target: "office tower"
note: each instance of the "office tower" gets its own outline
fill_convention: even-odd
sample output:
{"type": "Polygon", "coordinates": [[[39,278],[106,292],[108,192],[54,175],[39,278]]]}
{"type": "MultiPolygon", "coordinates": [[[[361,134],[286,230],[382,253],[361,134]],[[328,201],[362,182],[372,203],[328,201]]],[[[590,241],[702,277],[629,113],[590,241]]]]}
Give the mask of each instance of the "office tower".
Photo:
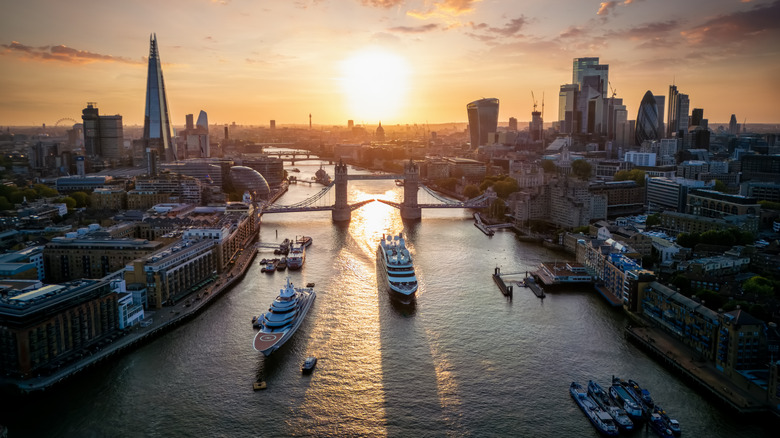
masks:
{"type": "Polygon", "coordinates": [[[185,129],[189,131],[194,129],[194,121],[193,123],[194,118],[193,114],[188,114],[185,116],[186,120],[186,127],[185,129]]]}
{"type": "Polygon", "coordinates": [[[99,113],[94,102],[88,102],[86,107],[82,112],[82,117],[84,129],[84,142],[85,152],[87,156],[100,156],[99,143],[99,113]]]}
{"type": "Polygon", "coordinates": [[[270,120],[270,125],[269,123],[270,129],[275,129],[276,125],[276,124],[275,120],[270,120]]]}
{"type": "Polygon", "coordinates": [[[87,106],[82,112],[82,117],[84,129],[84,142],[86,155],[90,157],[102,158],[116,162],[122,159],[123,137],[122,115],[99,115],[99,111],[94,102],[88,102],[87,106]]]}
{"type": "Polygon", "coordinates": [[[150,49],[148,69],[143,139],[147,148],[151,147],[158,151],[158,156],[166,161],[173,161],[177,159],[174,145],[171,138],[171,130],[168,106],[157,42],[155,33],[150,38],[150,49]]]}
{"type": "Polygon", "coordinates": [[[509,118],[508,127],[510,131],[517,131],[518,126],[517,121],[517,119],[513,117],[511,117],[509,118]]]}
{"type": "Polygon", "coordinates": [[[659,138],[663,138],[665,131],[664,118],[665,100],[665,96],[658,96],[654,96],[656,102],[656,106],[658,110],[658,134],[659,138]]]}
{"type": "Polygon", "coordinates": [[[537,141],[542,139],[543,131],[543,120],[540,111],[532,111],[532,119],[529,125],[530,136],[532,141],[537,141]]]}
{"type": "Polygon", "coordinates": [[[667,137],[676,136],[683,139],[688,130],[689,122],[689,102],[688,95],[680,93],[675,85],[670,85],[669,92],[668,108],[666,132],[667,137]]]}
{"type": "Polygon", "coordinates": [[[496,98],[485,98],[467,104],[467,111],[471,143],[472,150],[479,146],[488,144],[488,134],[497,132],[499,105],[499,100],[496,98]]]}
{"type": "Polygon", "coordinates": [[[198,135],[198,143],[200,151],[200,158],[206,158],[210,157],[210,142],[208,126],[208,117],[205,111],[201,110],[198,117],[196,124],[196,128],[198,135]]]}
{"type": "Polygon", "coordinates": [[[201,110],[198,117],[197,121],[196,126],[205,130],[208,132],[208,117],[206,112],[202,110],[201,110]]]}
{"type": "Polygon", "coordinates": [[[739,133],[739,127],[735,114],[732,114],[730,119],[729,126],[729,134],[735,135],[739,133]]]}
{"type": "Polygon", "coordinates": [[[657,106],[657,102],[651,91],[648,90],[644,96],[640,104],[636,121],[635,136],[635,145],[641,145],[644,141],[651,140],[657,140],[660,138],[659,125],[659,115],[657,106]]]}
{"type": "Polygon", "coordinates": [[[703,116],[703,109],[699,108],[694,108],[692,111],[691,116],[691,120],[690,122],[691,126],[702,126],[704,121],[703,116]]]}
{"type": "Polygon", "coordinates": [[[580,91],[583,91],[583,85],[588,83],[587,76],[596,77],[595,81],[590,84],[603,98],[607,98],[608,76],[608,64],[599,64],[599,57],[590,57],[588,58],[574,58],[573,63],[573,76],[572,83],[579,85],[580,91]]]}
{"type": "Polygon", "coordinates": [[[560,87],[559,98],[559,112],[558,116],[559,124],[559,131],[562,133],[569,133],[578,132],[579,126],[577,123],[575,126],[575,119],[578,119],[576,109],[577,96],[579,91],[579,86],[576,84],[565,84],[560,87]]]}

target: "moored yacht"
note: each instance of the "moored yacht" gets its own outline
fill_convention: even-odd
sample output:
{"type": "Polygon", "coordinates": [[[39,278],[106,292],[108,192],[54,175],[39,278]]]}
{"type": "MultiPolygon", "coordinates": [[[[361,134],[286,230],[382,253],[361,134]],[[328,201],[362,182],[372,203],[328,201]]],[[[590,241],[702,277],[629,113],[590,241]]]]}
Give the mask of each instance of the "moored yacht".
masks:
{"type": "Polygon", "coordinates": [[[286,284],[269,308],[268,312],[261,314],[253,319],[253,325],[261,330],[254,337],[253,348],[267,356],[280,348],[295,333],[310,309],[316,297],[316,292],[310,288],[295,288],[287,276],[286,284]]]}
{"type": "Polygon", "coordinates": [[[305,252],[306,244],[296,242],[291,245],[287,259],[287,267],[291,270],[296,270],[300,269],[303,265],[305,260],[305,252]]]}
{"type": "Polygon", "coordinates": [[[585,414],[596,429],[602,434],[608,436],[617,436],[619,431],[612,417],[602,409],[589,397],[586,389],[580,384],[576,382],[572,382],[570,386],[570,395],[585,414]]]}
{"type": "Polygon", "coordinates": [[[609,395],[598,383],[591,380],[588,384],[588,394],[600,407],[610,414],[621,431],[628,431],[633,430],[633,423],[624,409],[618,406],[610,399],[609,395]]]}
{"type": "Polygon", "coordinates": [[[378,246],[377,255],[379,267],[378,277],[384,278],[392,295],[403,300],[410,300],[418,289],[418,284],[411,255],[405,244],[405,241],[401,233],[397,235],[391,235],[383,236],[378,246]]]}

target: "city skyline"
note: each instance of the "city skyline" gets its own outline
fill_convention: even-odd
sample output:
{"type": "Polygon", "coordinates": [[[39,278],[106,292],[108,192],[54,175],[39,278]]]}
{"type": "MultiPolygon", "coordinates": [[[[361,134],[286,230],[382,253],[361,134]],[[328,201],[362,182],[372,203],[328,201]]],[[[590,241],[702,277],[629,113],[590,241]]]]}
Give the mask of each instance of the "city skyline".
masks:
{"type": "Polygon", "coordinates": [[[0,28],[1,81],[5,98],[0,109],[0,126],[52,125],[61,118],[77,119],[86,102],[97,102],[103,114],[121,114],[126,125],[143,125],[149,34],[157,33],[173,125],[182,125],[186,115],[205,110],[214,124],[263,125],[274,119],[279,124],[307,124],[310,112],[315,125],[358,123],[390,125],[419,122],[442,123],[467,121],[466,103],[491,96],[501,100],[500,125],[513,116],[523,122],[531,119],[533,91],[539,105],[544,94],[546,124],[557,119],[559,86],[570,83],[572,59],[593,56],[609,66],[611,87],[625,102],[630,119],[635,118],[644,92],[664,96],[672,83],[690,97],[690,108],[701,108],[711,123],[726,124],[734,113],[739,123],[775,123],[780,121],[780,109],[774,104],[780,93],[773,80],[780,71],[778,52],[780,1],[728,0],[683,2],[635,0],[581,2],[558,0],[543,3],[466,0],[416,1],[388,0],[303,0],[282,4],[262,5],[236,0],[155,3],[147,1],[105,4],[37,0],[6,5],[6,17],[15,17],[0,28]]]}

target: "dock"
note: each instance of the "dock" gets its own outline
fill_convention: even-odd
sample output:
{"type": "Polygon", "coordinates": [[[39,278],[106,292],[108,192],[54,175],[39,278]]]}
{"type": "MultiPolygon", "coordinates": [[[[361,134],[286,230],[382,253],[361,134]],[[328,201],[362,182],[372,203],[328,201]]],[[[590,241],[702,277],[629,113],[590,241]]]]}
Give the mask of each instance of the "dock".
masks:
{"type": "Polygon", "coordinates": [[[474,213],[474,217],[475,221],[474,225],[479,229],[486,235],[488,236],[492,236],[494,235],[494,231],[482,221],[481,215],[478,213],[474,213]]]}
{"type": "Polygon", "coordinates": [[[546,295],[545,294],[544,289],[540,284],[536,282],[533,276],[529,276],[524,279],[524,285],[530,289],[539,299],[544,299],[546,295]]]}
{"type": "Polygon", "coordinates": [[[493,275],[493,279],[499,288],[503,295],[511,299],[513,295],[513,286],[507,286],[501,276],[500,272],[500,268],[496,267],[493,275]]]}

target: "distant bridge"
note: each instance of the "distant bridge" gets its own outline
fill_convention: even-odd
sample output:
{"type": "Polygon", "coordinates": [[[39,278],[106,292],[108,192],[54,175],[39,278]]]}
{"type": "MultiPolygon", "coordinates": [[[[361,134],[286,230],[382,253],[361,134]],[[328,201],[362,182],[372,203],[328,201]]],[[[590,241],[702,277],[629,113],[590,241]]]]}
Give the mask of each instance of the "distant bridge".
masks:
{"type": "Polygon", "coordinates": [[[309,198],[291,205],[266,204],[261,207],[261,214],[302,212],[311,211],[331,211],[333,221],[338,222],[349,221],[351,217],[351,212],[371,202],[378,201],[401,210],[401,218],[406,219],[421,219],[421,208],[487,208],[496,197],[495,191],[489,190],[477,197],[464,201],[455,201],[440,195],[426,186],[419,183],[419,166],[410,160],[404,167],[404,174],[348,175],[347,166],[342,161],[335,166],[335,176],[334,181],[309,198]],[[379,199],[370,199],[351,204],[347,203],[347,185],[349,180],[390,180],[404,180],[404,197],[401,203],[379,199]],[[433,203],[419,204],[417,199],[419,187],[440,203],[433,203]],[[333,205],[322,205],[322,200],[335,186],[335,201],[333,205]]]}

